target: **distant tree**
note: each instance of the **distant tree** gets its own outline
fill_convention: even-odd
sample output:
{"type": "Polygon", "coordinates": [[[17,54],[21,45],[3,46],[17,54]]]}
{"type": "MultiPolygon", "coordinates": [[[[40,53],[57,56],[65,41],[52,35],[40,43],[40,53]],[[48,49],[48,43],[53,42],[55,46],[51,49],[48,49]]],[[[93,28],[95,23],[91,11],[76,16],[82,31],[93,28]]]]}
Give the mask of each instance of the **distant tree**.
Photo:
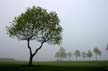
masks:
{"type": "Polygon", "coordinates": [[[108,45],[107,43],[105,51],[106,49],[108,52],[108,45]]]}
{"type": "Polygon", "coordinates": [[[87,56],[87,53],[86,52],[82,52],[82,56],[84,61],[87,56]]]}
{"type": "Polygon", "coordinates": [[[61,42],[62,38],[61,36],[62,28],[59,24],[59,20],[60,21],[58,17],[56,12],[47,12],[47,10],[40,7],[37,7],[33,6],[32,8],[28,8],[26,12],[25,10],[25,13],[23,13],[14,19],[11,26],[7,27],[7,31],[10,37],[16,37],[20,40],[24,40],[27,41],[27,46],[29,50],[30,55],[29,64],[30,65],[32,65],[32,62],[33,58],[42,47],[44,43],[54,44],[58,44],[58,46],[61,42]],[[40,45],[33,53],[30,45],[30,41],[31,41],[34,40],[35,40],[40,43],[40,45]]]}
{"type": "Polygon", "coordinates": [[[89,61],[90,59],[93,55],[91,50],[88,50],[87,57],[89,57],[89,61]]]}
{"type": "Polygon", "coordinates": [[[67,56],[69,59],[70,62],[71,60],[72,54],[73,53],[69,52],[68,51],[67,56]]]}
{"type": "Polygon", "coordinates": [[[78,57],[80,57],[80,51],[78,50],[76,50],[75,53],[76,60],[78,60],[78,57]]]}
{"type": "Polygon", "coordinates": [[[59,62],[60,58],[61,60],[60,56],[60,52],[56,52],[55,56],[59,62]]]}
{"type": "Polygon", "coordinates": [[[97,48],[94,48],[94,52],[96,55],[96,62],[98,58],[98,55],[101,55],[101,51],[97,48]]]}
{"type": "Polygon", "coordinates": [[[62,47],[61,46],[59,50],[55,55],[55,57],[59,59],[60,60],[61,60],[67,57],[66,52],[66,50],[62,47]]]}

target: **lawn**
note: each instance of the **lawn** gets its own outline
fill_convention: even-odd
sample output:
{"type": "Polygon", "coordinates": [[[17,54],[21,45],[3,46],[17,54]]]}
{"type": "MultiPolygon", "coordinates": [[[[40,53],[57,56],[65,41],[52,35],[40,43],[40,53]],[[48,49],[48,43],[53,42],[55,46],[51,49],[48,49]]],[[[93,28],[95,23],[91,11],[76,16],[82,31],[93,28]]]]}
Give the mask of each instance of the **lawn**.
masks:
{"type": "Polygon", "coordinates": [[[27,66],[27,62],[23,62],[19,61],[21,62],[17,61],[12,61],[14,62],[0,62],[0,71],[108,71],[108,61],[97,61],[99,62],[93,61],[88,62],[90,61],[68,61],[56,62],[57,61],[50,62],[52,61],[48,62],[33,62],[33,66],[27,66]]]}

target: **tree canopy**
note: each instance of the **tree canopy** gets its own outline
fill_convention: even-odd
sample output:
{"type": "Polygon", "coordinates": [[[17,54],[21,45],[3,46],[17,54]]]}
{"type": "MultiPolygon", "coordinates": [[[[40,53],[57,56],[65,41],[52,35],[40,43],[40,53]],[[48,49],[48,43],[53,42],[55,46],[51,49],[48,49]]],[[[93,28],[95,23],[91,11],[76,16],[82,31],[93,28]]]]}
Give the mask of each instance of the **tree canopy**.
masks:
{"type": "Polygon", "coordinates": [[[87,55],[90,59],[93,55],[91,50],[88,50],[88,51],[87,55]]]}
{"type": "Polygon", "coordinates": [[[56,12],[47,12],[47,10],[40,7],[37,7],[33,6],[32,8],[28,8],[26,12],[24,13],[23,13],[17,17],[15,17],[14,21],[13,21],[11,26],[9,26],[7,32],[8,30],[8,35],[9,33],[10,37],[16,37],[21,40],[35,40],[39,42],[41,42],[45,41],[52,44],[59,44],[61,42],[62,38],[61,36],[62,28],[59,24],[60,21],[58,17],[56,12]]]}
{"type": "Polygon", "coordinates": [[[71,60],[72,54],[72,52],[67,52],[67,56],[69,59],[70,60],[71,60]]]}
{"type": "Polygon", "coordinates": [[[97,48],[94,48],[94,53],[98,55],[101,55],[101,51],[97,48]]]}
{"type": "Polygon", "coordinates": [[[83,58],[87,57],[87,53],[86,52],[82,52],[82,56],[83,58]]]}
{"type": "Polygon", "coordinates": [[[80,51],[78,50],[75,51],[75,56],[78,57],[80,57],[80,51]]]}
{"type": "Polygon", "coordinates": [[[68,52],[67,55],[68,57],[72,57],[72,52],[68,52]]]}
{"type": "Polygon", "coordinates": [[[94,52],[96,55],[96,61],[98,57],[98,55],[101,55],[101,51],[97,48],[94,48],[94,52]]]}
{"type": "Polygon", "coordinates": [[[66,58],[67,55],[65,49],[62,47],[61,46],[58,52],[56,52],[55,57],[58,58],[63,59],[61,58],[66,58]]]}
{"type": "Polygon", "coordinates": [[[76,57],[76,61],[79,56],[80,58],[80,51],[78,50],[76,50],[74,54],[76,57]]]}

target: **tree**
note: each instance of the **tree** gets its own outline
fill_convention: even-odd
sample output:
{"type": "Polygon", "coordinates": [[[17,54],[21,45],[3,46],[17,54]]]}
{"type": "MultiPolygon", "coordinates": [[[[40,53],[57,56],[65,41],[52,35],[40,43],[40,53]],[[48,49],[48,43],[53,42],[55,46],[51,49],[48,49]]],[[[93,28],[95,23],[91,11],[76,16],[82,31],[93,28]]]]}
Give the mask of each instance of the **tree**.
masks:
{"type": "Polygon", "coordinates": [[[96,54],[96,62],[98,57],[97,56],[100,55],[101,55],[101,51],[97,48],[94,48],[94,53],[96,54]]]}
{"type": "Polygon", "coordinates": [[[107,43],[105,51],[106,50],[107,52],[108,48],[108,45],[107,43]]]}
{"type": "Polygon", "coordinates": [[[59,60],[63,60],[61,59],[66,58],[67,54],[66,56],[66,50],[62,47],[61,46],[59,50],[55,55],[56,56],[54,57],[59,58],[59,60]]]}
{"type": "Polygon", "coordinates": [[[78,50],[75,51],[76,61],[78,58],[79,56],[80,58],[80,51],[78,50]]]}
{"type": "Polygon", "coordinates": [[[23,13],[17,17],[16,16],[12,23],[12,26],[11,24],[8,28],[7,26],[7,31],[10,37],[16,37],[20,40],[24,40],[27,41],[27,46],[29,50],[30,55],[29,64],[30,65],[32,65],[32,62],[33,58],[36,54],[42,47],[44,43],[55,44],[60,45],[60,44],[62,40],[62,36],[61,35],[62,31],[62,27],[59,24],[60,21],[58,17],[56,12],[47,12],[47,10],[40,7],[36,7],[34,5],[32,8],[28,8],[25,12],[26,13],[23,13]],[[30,41],[31,41],[34,40],[35,40],[40,43],[40,45],[33,53],[30,45],[30,41]]]}
{"type": "Polygon", "coordinates": [[[67,56],[69,58],[69,62],[71,60],[72,54],[73,53],[69,52],[68,51],[67,56]]]}
{"type": "Polygon", "coordinates": [[[85,57],[87,57],[87,53],[86,52],[82,52],[82,56],[85,61],[85,57]]]}
{"type": "Polygon", "coordinates": [[[88,50],[87,57],[89,57],[89,61],[90,59],[93,55],[91,51],[92,50],[88,50]]]}
{"type": "Polygon", "coordinates": [[[56,52],[55,56],[57,59],[58,62],[60,59],[60,53],[58,52],[56,52]]]}

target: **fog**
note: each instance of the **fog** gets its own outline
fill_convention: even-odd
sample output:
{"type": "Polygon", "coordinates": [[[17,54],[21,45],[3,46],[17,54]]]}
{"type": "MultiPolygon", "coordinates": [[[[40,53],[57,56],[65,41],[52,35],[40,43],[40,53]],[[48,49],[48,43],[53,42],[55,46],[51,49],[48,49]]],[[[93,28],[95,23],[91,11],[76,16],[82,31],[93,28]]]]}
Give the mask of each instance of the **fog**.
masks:
{"type": "MultiPolygon", "coordinates": [[[[102,55],[98,58],[101,60],[108,60],[108,51],[104,50],[106,49],[106,45],[108,42],[108,0],[0,0],[0,58],[13,58],[17,60],[28,60],[29,58],[29,53],[26,43],[27,45],[26,41],[22,41],[17,39],[18,38],[10,38],[7,33],[6,30],[6,26],[7,26],[11,25],[10,21],[11,23],[16,15],[17,16],[24,12],[25,12],[28,7],[32,7],[33,5],[37,6],[41,6],[41,7],[46,9],[49,11],[56,11],[60,19],[60,24],[63,28],[63,42],[61,45],[62,47],[66,49],[66,51],[74,52],[77,48],[78,49],[81,51],[88,51],[89,49],[92,50],[96,47],[97,47],[102,51],[102,55]]],[[[34,58],[35,61],[49,61],[56,60],[56,58],[54,56],[55,54],[58,50],[60,46],[54,45],[49,45],[46,43],[34,58]]],[[[39,44],[35,41],[32,41],[31,44],[33,50],[40,45],[39,44]]],[[[91,58],[94,59],[94,58],[95,57],[91,58]]]]}

